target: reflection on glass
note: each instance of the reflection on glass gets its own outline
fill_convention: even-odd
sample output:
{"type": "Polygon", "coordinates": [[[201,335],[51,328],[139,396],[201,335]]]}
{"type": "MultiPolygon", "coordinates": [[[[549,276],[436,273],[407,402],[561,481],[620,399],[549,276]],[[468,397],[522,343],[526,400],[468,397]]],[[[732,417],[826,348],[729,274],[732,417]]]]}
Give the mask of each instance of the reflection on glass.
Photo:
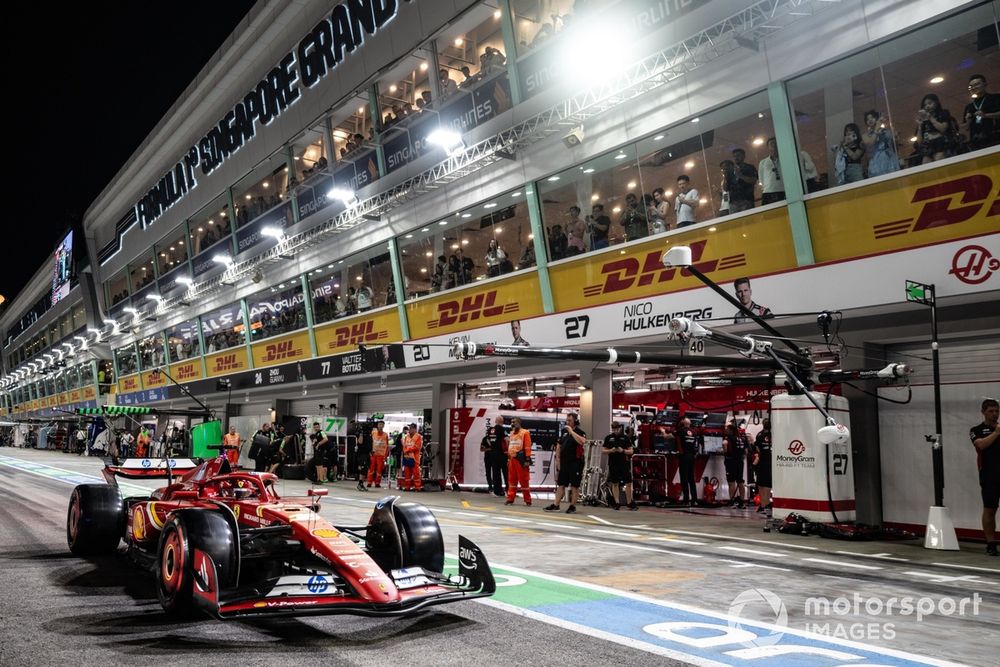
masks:
{"type": "Polygon", "coordinates": [[[229,209],[226,195],[222,194],[211,203],[190,219],[188,224],[189,230],[189,256],[193,257],[212,246],[230,234],[231,227],[229,209]]]}
{"type": "Polygon", "coordinates": [[[164,361],[164,357],[163,340],[161,335],[158,334],[141,339],[138,342],[140,365],[140,369],[145,371],[162,366],[164,361]]]}
{"type": "Polygon", "coordinates": [[[115,359],[119,372],[122,376],[132,374],[138,372],[138,361],[134,345],[129,345],[119,348],[114,351],[115,359]]]}
{"type": "Polygon", "coordinates": [[[233,194],[236,211],[237,226],[242,227],[284,202],[290,181],[288,168],[283,149],[255,169],[234,187],[233,194]]]}
{"type": "Polygon", "coordinates": [[[185,262],[187,258],[187,245],[185,229],[183,224],[162,242],[156,244],[155,249],[156,258],[159,269],[159,273],[161,276],[176,268],[185,262]]]}
{"type": "Polygon", "coordinates": [[[169,362],[173,363],[201,355],[200,342],[197,331],[198,319],[192,319],[177,325],[171,329],[167,330],[168,350],[169,362]]]}
{"type": "Polygon", "coordinates": [[[294,280],[294,286],[285,290],[286,285],[282,284],[267,291],[259,293],[248,298],[251,332],[251,340],[254,341],[298,330],[306,326],[304,297],[299,282],[294,280]]]}
{"type": "Polygon", "coordinates": [[[413,298],[458,287],[533,266],[535,262],[532,239],[524,190],[518,190],[501,195],[492,200],[456,213],[448,218],[415,230],[399,239],[400,250],[407,298],[413,298]]]}
{"type": "Polygon", "coordinates": [[[242,308],[238,302],[204,315],[200,317],[206,348],[206,355],[245,343],[242,308]]]}
{"type": "Polygon", "coordinates": [[[154,267],[155,263],[151,256],[147,256],[138,258],[137,263],[129,263],[129,275],[131,290],[134,293],[155,281],[155,272],[154,267]]]}
{"type": "Polygon", "coordinates": [[[109,303],[113,305],[129,297],[128,277],[126,269],[123,269],[106,283],[109,303]]]}

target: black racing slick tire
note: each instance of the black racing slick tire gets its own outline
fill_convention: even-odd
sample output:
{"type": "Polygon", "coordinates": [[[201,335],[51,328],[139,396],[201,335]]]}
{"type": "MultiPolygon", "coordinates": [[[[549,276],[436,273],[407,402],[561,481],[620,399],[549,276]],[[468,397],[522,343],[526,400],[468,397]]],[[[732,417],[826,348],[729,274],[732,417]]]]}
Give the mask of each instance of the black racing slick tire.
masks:
{"type": "Polygon", "coordinates": [[[231,524],[219,511],[190,509],[176,512],[172,515],[162,530],[159,542],[156,565],[156,583],[157,595],[164,610],[171,614],[182,616],[191,615],[195,608],[193,597],[194,576],[194,553],[196,549],[204,551],[215,564],[219,588],[233,587],[238,577],[239,561],[239,536],[233,529],[231,524]]]}
{"type": "Polygon", "coordinates": [[[74,488],[70,500],[67,517],[67,541],[70,551],[76,556],[85,556],[111,554],[115,552],[123,535],[126,518],[125,504],[117,487],[106,484],[83,484],[74,488]]]}
{"type": "Polygon", "coordinates": [[[400,533],[402,550],[402,568],[417,566],[433,572],[441,572],[444,567],[444,542],[440,527],[433,513],[425,506],[415,503],[394,504],[393,510],[400,533]]]}

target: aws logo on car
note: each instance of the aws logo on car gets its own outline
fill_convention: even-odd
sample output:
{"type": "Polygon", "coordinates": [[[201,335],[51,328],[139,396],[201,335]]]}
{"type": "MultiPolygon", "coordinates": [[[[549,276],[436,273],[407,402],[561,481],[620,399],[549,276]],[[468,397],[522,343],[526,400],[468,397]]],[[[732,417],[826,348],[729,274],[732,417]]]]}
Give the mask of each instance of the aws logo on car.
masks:
{"type": "MultiPolygon", "coordinates": [[[[627,256],[604,263],[601,267],[599,273],[605,276],[603,283],[583,286],[583,297],[589,298],[675,280],[679,271],[682,276],[689,276],[687,269],[664,268],[662,262],[663,249],[657,249],[647,253],[641,259],[637,256],[627,256]]],[[[692,253],[693,267],[702,273],[707,274],[718,271],[746,266],[747,260],[745,252],[716,259],[702,260],[709,240],[702,240],[689,243],[692,253]]]]}
{"type": "Polygon", "coordinates": [[[427,322],[428,330],[482,319],[486,319],[516,312],[521,308],[518,303],[497,304],[498,290],[488,290],[490,291],[467,295],[460,299],[449,300],[438,304],[437,311],[438,317],[427,322]]]}
{"type": "Polygon", "coordinates": [[[873,225],[874,238],[878,239],[952,225],[970,220],[988,206],[985,217],[1000,216],[1000,197],[988,202],[993,192],[993,183],[990,177],[982,174],[968,176],[918,188],[913,194],[910,203],[915,204],[924,202],[917,216],[873,225]],[[953,202],[957,198],[960,205],[952,207],[953,202]]]}

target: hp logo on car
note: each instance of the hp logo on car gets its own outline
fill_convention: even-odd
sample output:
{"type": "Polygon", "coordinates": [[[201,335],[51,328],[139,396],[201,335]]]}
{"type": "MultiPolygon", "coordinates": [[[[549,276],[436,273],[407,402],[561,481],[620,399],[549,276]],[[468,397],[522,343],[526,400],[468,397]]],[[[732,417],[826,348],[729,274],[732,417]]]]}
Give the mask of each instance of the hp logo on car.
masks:
{"type": "Polygon", "coordinates": [[[310,593],[319,594],[323,593],[328,589],[329,585],[324,576],[317,575],[310,578],[306,587],[310,593]]]}

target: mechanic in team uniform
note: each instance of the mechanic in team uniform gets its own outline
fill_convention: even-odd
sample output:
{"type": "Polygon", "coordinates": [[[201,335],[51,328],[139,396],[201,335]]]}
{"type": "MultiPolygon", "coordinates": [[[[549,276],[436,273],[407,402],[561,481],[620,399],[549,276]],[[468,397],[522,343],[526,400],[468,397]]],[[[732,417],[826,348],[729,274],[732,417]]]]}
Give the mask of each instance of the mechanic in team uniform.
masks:
{"type": "Polygon", "coordinates": [[[611,432],[603,441],[603,451],[608,457],[608,481],[612,495],[612,509],[620,510],[619,483],[623,486],[628,508],[633,511],[639,509],[633,500],[631,459],[633,452],[633,444],[625,435],[622,423],[613,423],[611,432]]]}
{"type": "Polygon", "coordinates": [[[402,478],[399,486],[403,491],[413,490],[418,492],[422,491],[421,457],[423,444],[422,435],[418,432],[416,422],[409,425],[409,431],[403,438],[402,478]]]}
{"type": "Polygon", "coordinates": [[[272,456],[272,434],[269,423],[262,423],[260,428],[254,434],[251,440],[251,446],[247,456],[254,461],[255,466],[254,468],[255,472],[265,472],[272,456]]]}
{"type": "Polygon", "coordinates": [[[312,445],[313,455],[308,464],[309,472],[315,471],[315,484],[326,484],[328,471],[327,466],[330,442],[328,437],[321,429],[319,422],[312,423],[313,430],[309,436],[312,445]]]}
{"type": "Polygon", "coordinates": [[[745,488],[744,466],[747,444],[745,436],[741,434],[734,420],[726,426],[723,442],[724,452],[724,463],[727,483],[729,487],[730,505],[736,505],[742,510],[745,506],[744,502],[745,488]]]}
{"type": "Polygon", "coordinates": [[[675,433],[677,447],[680,457],[680,480],[683,495],[682,504],[690,506],[697,506],[697,490],[695,476],[695,463],[698,450],[698,433],[692,428],[690,418],[684,417],[678,423],[675,433]]]}
{"type": "Polygon", "coordinates": [[[559,505],[565,493],[566,487],[570,487],[569,500],[570,504],[565,513],[571,514],[576,512],[576,503],[579,498],[579,489],[581,481],[585,457],[586,433],[578,425],[578,420],[576,414],[570,413],[567,417],[567,421],[556,447],[556,464],[557,486],[554,502],[545,508],[545,511],[559,511],[559,505]]]}
{"type": "Polygon", "coordinates": [[[514,505],[519,485],[522,490],[525,504],[530,507],[532,503],[530,492],[530,469],[532,452],[530,433],[521,427],[521,420],[515,416],[512,420],[512,427],[508,437],[508,446],[507,450],[508,462],[508,477],[509,483],[505,505],[514,505]]]}
{"type": "Polygon", "coordinates": [[[977,453],[977,462],[983,503],[982,524],[985,538],[987,542],[986,553],[990,556],[998,556],[998,545],[996,535],[996,515],[1000,498],[1000,434],[1000,403],[994,399],[987,399],[982,402],[981,409],[983,421],[970,429],[970,437],[977,453]]]}
{"type": "Polygon", "coordinates": [[[505,496],[509,485],[509,467],[506,450],[507,442],[507,435],[503,415],[498,415],[496,419],[489,450],[490,463],[492,468],[494,491],[497,496],[505,496]]]}
{"type": "Polygon", "coordinates": [[[374,484],[376,488],[381,488],[381,482],[384,470],[386,458],[389,452],[389,440],[388,435],[384,430],[385,421],[378,421],[375,429],[371,432],[372,446],[371,461],[367,479],[367,487],[371,487],[374,484]]]}
{"type": "Polygon", "coordinates": [[[357,488],[361,491],[366,491],[365,481],[369,471],[371,459],[372,445],[371,431],[363,428],[359,425],[357,429],[355,459],[356,473],[358,481],[357,488]]]}
{"type": "Polygon", "coordinates": [[[771,509],[772,463],[772,441],[770,420],[766,417],[762,422],[762,429],[756,436],[751,455],[751,462],[754,466],[760,499],[759,513],[768,513],[771,509]]]}
{"type": "Polygon", "coordinates": [[[238,466],[240,450],[240,437],[236,430],[236,425],[230,425],[228,431],[223,437],[223,445],[225,454],[233,470],[238,466]]]}

